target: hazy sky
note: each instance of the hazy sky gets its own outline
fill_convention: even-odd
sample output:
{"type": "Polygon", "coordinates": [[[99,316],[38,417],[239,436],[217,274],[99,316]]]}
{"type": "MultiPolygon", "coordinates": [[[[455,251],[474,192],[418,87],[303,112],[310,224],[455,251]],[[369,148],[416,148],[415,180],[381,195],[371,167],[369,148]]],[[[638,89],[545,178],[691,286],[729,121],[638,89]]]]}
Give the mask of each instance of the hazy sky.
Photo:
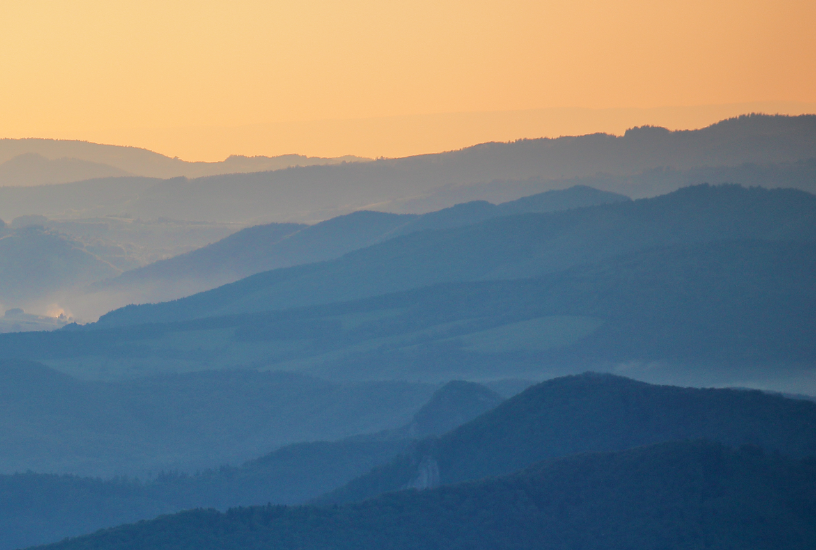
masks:
{"type": "Polygon", "coordinates": [[[300,1],[4,0],[0,4],[0,136],[75,138],[144,146],[185,158],[214,160],[230,153],[267,154],[281,153],[395,155],[414,151],[423,141],[461,146],[476,125],[492,136],[483,116],[441,116],[447,113],[491,113],[497,140],[514,131],[541,135],[569,132],[569,124],[513,130],[494,113],[545,110],[561,120],[568,106],[621,115],[661,107],[728,105],[761,102],[798,102],[789,109],[809,111],[816,99],[816,1],[707,0],[529,1],[524,0],[300,1]],[[416,117],[436,116],[434,124],[398,123],[416,117]],[[445,141],[437,132],[457,137],[445,141]]]}

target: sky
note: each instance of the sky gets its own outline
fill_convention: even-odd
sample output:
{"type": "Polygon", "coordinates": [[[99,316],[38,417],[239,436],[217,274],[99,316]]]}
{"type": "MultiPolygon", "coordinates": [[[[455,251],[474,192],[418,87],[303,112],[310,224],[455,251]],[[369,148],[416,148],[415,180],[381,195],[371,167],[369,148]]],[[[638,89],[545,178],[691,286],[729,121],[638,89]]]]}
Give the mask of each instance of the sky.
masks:
{"type": "Polygon", "coordinates": [[[699,127],[725,117],[754,110],[795,114],[816,111],[816,3],[812,0],[707,0],[530,1],[526,0],[299,1],[3,0],[0,5],[0,137],[38,137],[85,140],[139,146],[188,160],[220,160],[230,154],[280,154],[397,156],[457,148],[477,142],[605,131],[618,133],[630,126],[652,123],[675,128],[699,127]]]}

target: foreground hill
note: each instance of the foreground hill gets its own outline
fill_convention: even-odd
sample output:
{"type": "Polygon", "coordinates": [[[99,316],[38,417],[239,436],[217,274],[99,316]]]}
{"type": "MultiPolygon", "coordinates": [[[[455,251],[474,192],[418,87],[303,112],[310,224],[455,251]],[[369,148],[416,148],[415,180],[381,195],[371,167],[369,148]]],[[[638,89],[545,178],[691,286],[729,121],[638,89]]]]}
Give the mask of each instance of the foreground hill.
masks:
{"type": "Polygon", "coordinates": [[[543,459],[555,459],[582,452],[619,450],[670,440],[703,438],[732,445],[755,444],[796,457],[816,454],[816,403],[745,390],[708,390],[649,385],[610,375],[589,374],[550,380],[504,401],[482,385],[454,381],[439,389],[403,428],[332,442],[303,443],[285,447],[237,468],[225,467],[193,475],[165,475],[145,484],[123,480],[103,481],[28,473],[0,477],[0,516],[7,521],[7,528],[0,530],[0,549],[48,541],[123,522],[153,517],[160,513],[195,507],[220,508],[257,503],[299,503],[332,489],[375,466],[372,472],[319,500],[323,503],[359,500],[406,487],[430,487],[514,472],[543,459]],[[65,508],[53,509],[51,502],[66,502],[65,508]],[[426,437],[417,443],[405,437],[426,437]]]}
{"type": "MultiPolygon", "coordinates": [[[[127,272],[109,281],[101,282],[93,286],[95,293],[108,296],[103,302],[109,306],[102,313],[129,303],[152,302],[174,299],[219,286],[261,272],[279,268],[333,259],[352,251],[406,234],[465,226],[492,218],[520,213],[549,212],[596,205],[630,201],[628,197],[579,186],[567,189],[547,192],[497,205],[485,202],[471,202],[423,215],[401,215],[367,211],[362,211],[338,217],[310,226],[295,224],[271,224],[247,228],[220,241],[188,253],[127,272]]],[[[76,310],[89,300],[87,295],[74,300],[76,310]]]]}
{"type": "Polygon", "coordinates": [[[611,375],[586,374],[552,380],[532,387],[471,422],[439,438],[424,439],[412,450],[322,499],[323,503],[361,500],[386,492],[409,487],[425,488],[511,473],[542,460],[591,451],[612,451],[672,440],[706,439],[736,446],[751,443],[795,457],[816,456],[816,404],[806,401],[791,400],[755,391],[720,389],[700,389],[650,385],[611,375]]]}
{"type": "Polygon", "coordinates": [[[411,491],[386,496],[362,503],[332,508],[287,508],[275,506],[235,509],[224,514],[213,511],[197,510],[105,531],[52,545],[54,550],[116,550],[150,548],[158,550],[197,549],[378,549],[495,548],[532,549],[556,547],[613,550],[628,548],[807,549],[816,545],[816,467],[812,460],[802,462],[766,455],[752,448],[735,451],[711,442],[666,443],[617,453],[582,455],[539,464],[513,476],[419,492],[411,491]]]}
{"type": "Polygon", "coordinates": [[[816,195],[792,190],[747,189],[736,186],[693,186],[658,198],[543,214],[530,214],[495,218],[460,228],[415,233],[347,254],[337,260],[262,273],[222,287],[168,303],[125,307],[99,318],[98,327],[186,320],[218,315],[264,311],[356,299],[446,282],[531,277],[609,258],[616,255],[662,245],[705,242],[729,239],[816,240],[816,195]]]}
{"type": "Polygon", "coordinates": [[[377,466],[385,463],[411,444],[411,438],[438,435],[467,421],[497,405],[502,399],[486,387],[466,382],[451,382],[436,391],[428,402],[414,416],[411,422],[401,428],[340,441],[301,443],[287,446],[237,467],[225,466],[195,474],[162,474],[147,483],[122,479],[105,480],[65,475],[36,474],[31,472],[0,476],[0,550],[8,550],[55,541],[124,523],[153,518],[160,514],[200,507],[225,510],[230,507],[263,503],[290,504],[300,503],[336,488],[377,466]]]}
{"type": "Polygon", "coordinates": [[[260,373],[249,369],[147,378],[117,383],[88,382],[75,379],[34,362],[0,360],[0,440],[4,441],[0,472],[33,471],[101,476],[154,474],[163,470],[193,470],[246,461],[292,442],[330,440],[404,426],[429,398],[435,387],[425,384],[394,382],[336,384],[291,373],[260,373]]]}

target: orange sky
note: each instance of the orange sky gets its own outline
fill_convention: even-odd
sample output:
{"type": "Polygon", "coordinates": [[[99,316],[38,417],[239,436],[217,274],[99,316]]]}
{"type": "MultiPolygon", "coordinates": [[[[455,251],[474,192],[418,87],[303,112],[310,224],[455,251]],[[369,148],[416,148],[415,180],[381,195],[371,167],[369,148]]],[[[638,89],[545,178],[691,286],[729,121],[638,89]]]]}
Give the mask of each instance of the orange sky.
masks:
{"type": "Polygon", "coordinates": [[[456,147],[480,141],[605,130],[650,122],[689,128],[716,114],[757,108],[785,112],[813,112],[816,99],[816,1],[647,1],[397,0],[294,1],[4,0],[0,6],[0,137],[48,137],[81,139],[142,146],[191,160],[217,160],[231,153],[393,156],[456,147]],[[657,109],[696,106],[703,109],[657,109]]]}

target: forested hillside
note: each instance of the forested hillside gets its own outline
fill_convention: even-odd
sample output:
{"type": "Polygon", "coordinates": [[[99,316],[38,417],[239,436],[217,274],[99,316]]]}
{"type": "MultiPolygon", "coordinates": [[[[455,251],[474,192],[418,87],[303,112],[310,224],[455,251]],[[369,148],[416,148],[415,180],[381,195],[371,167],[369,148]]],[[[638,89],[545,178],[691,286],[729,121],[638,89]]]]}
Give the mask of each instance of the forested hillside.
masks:
{"type": "MultiPolygon", "coordinates": [[[[365,500],[405,488],[429,489],[442,484],[458,491],[457,483],[511,474],[544,460],[559,460],[582,453],[617,451],[663,442],[703,439],[733,447],[753,445],[746,456],[779,453],[796,458],[816,456],[816,403],[746,390],[685,388],[650,385],[615,376],[588,373],[543,382],[501,403],[497,395],[481,385],[455,381],[440,388],[404,427],[334,442],[302,443],[288,446],[237,467],[223,467],[192,475],[168,473],[143,483],[123,479],[102,481],[70,476],[53,476],[31,473],[0,477],[0,510],[7,523],[0,540],[2,550],[130,521],[150,518],[160,513],[197,507],[225,510],[231,506],[267,503],[280,504],[300,503],[336,488],[362,472],[374,469],[349,484],[313,501],[321,505],[365,500]],[[52,500],[70,503],[58,510],[44,504],[52,500]]],[[[664,458],[677,461],[686,460],[682,446],[670,452],[664,458]]],[[[705,452],[732,453],[707,442],[705,452]]],[[[473,504],[486,510],[503,510],[486,502],[473,504]]]]}
{"type": "Polygon", "coordinates": [[[539,464],[513,476],[424,491],[407,491],[360,503],[330,508],[273,506],[235,509],[225,513],[197,510],[101,532],[49,546],[56,550],[195,549],[381,549],[494,548],[535,549],[561,546],[591,550],[620,550],[632,548],[809,549],[816,545],[816,467],[812,461],[797,461],[767,454],[753,447],[734,450],[709,442],[682,442],[651,446],[616,453],[587,454],[539,464]]]}

